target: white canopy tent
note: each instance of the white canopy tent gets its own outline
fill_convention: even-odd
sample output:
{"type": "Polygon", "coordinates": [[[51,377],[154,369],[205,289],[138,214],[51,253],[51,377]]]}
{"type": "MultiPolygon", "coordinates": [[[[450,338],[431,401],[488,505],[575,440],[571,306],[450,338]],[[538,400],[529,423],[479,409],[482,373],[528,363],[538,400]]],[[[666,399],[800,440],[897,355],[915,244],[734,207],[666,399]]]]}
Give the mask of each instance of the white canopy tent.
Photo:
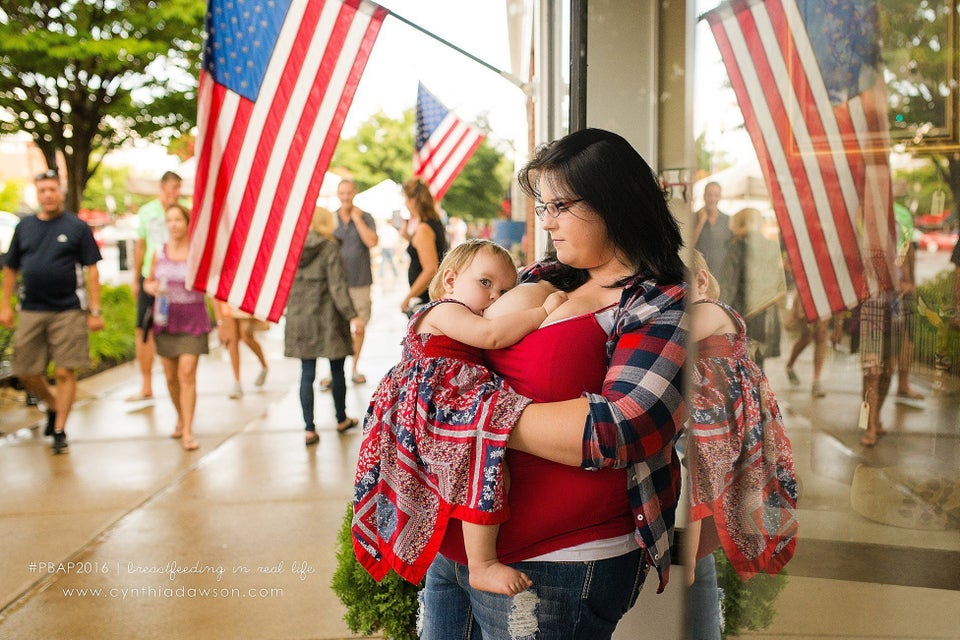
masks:
{"type": "Polygon", "coordinates": [[[768,189],[757,159],[752,155],[729,167],[695,182],[692,189],[692,204],[695,211],[703,207],[703,195],[706,184],[716,181],[721,187],[720,210],[731,215],[746,207],[754,207],[766,213],[772,212],[768,189]]]}
{"type": "Polygon", "coordinates": [[[398,211],[402,217],[408,217],[403,201],[401,185],[390,179],[387,179],[356,195],[354,199],[354,204],[361,209],[369,213],[378,220],[392,221],[398,211]]]}

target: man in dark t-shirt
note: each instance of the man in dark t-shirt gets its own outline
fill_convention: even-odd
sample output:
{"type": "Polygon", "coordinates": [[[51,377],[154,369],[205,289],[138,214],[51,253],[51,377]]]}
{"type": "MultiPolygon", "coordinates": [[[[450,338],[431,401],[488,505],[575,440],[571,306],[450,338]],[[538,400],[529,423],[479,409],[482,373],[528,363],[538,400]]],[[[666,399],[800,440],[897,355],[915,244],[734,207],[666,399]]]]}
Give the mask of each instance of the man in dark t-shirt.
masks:
{"type": "Polygon", "coordinates": [[[100,287],[97,263],[101,256],[90,227],[76,216],[63,210],[64,195],[57,172],[50,169],[34,178],[41,210],[35,215],[22,218],[15,231],[3,267],[3,283],[0,295],[0,325],[12,330],[14,323],[12,300],[18,277],[22,276],[19,304],[20,310],[13,346],[12,370],[26,388],[47,405],[47,422],[44,434],[54,438],[52,448],[54,454],[67,453],[65,424],[76,393],[76,369],[89,366],[89,346],[88,331],[100,331],[104,326],[100,306],[100,287]],[[47,385],[45,372],[51,359],[55,366],[56,393],[47,385]]]}

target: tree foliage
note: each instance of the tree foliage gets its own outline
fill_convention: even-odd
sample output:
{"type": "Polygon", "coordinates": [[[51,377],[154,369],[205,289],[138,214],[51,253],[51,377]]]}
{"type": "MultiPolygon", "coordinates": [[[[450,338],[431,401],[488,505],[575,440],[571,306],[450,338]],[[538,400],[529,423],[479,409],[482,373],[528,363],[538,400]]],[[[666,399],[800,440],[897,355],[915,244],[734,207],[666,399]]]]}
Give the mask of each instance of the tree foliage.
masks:
{"type": "Polygon", "coordinates": [[[404,111],[400,119],[392,118],[383,111],[376,112],[358,127],[356,134],[348,138],[340,138],[331,163],[333,167],[343,167],[351,173],[359,191],[362,191],[388,179],[401,183],[411,176],[412,168],[414,123],[414,113],[412,109],[404,111]]]}
{"type": "Polygon", "coordinates": [[[918,156],[927,155],[939,176],[935,182],[947,185],[953,194],[954,210],[952,218],[956,220],[958,213],[956,208],[960,193],[960,152],[957,140],[946,140],[953,148],[942,144],[950,130],[956,137],[958,110],[960,101],[957,84],[949,71],[956,73],[956,56],[955,28],[952,24],[953,0],[885,0],[881,5],[880,18],[883,43],[883,57],[887,73],[887,85],[890,95],[890,128],[895,140],[905,143],[908,150],[918,156]]]}
{"type": "Polygon", "coordinates": [[[190,130],[195,120],[196,81],[202,44],[202,30],[206,4],[204,0],[0,0],[0,112],[0,133],[29,132],[51,168],[57,166],[57,154],[62,154],[67,172],[68,208],[77,209],[88,180],[105,154],[135,137],[164,142],[190,130]]]}
{"type": "MultiPolygon", "coordinates": [[[[381,111],[374,114],[358,128],[354,136],[340,139],[330,166],[344,168],[351,173],[360,191],[371,187],[388,178],[400,184],[411,176],[415,129],[414,109],[407,109],[398,120],[381,111]]],[[[496,148],[489,134],[470,158],[444,197],[442,207],[451,216],[458,216],[468,221],[489,219],[496,216],[511,180],[512,164],[506,154],[496,148]]],[[[482,119],[475,125],[485,131],[489,129],[487,121],[482,119]]]]}

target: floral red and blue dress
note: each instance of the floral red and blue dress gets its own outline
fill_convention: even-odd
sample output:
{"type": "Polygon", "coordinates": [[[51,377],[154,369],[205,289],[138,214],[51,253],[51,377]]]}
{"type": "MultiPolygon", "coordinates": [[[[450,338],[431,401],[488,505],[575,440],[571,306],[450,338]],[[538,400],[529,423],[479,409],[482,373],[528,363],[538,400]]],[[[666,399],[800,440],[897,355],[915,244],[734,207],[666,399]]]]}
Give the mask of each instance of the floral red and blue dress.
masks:
{"type": "Polygon", "coordinates": [[[443,298],[421,306],[409,321],[401,361],[387,372],[378,385],[365,416],[355,479],[353,545],[360,564],[378,581],[391,569],[415,584],[422,579],[437,552],[451,517],[479,524],[498,524],[508,518],[502,465],[510,432],[530,399],[514,391],[502,377],[483,366],[483,351],[445,336],[417,333],[415,329],[424,313],[441,303],[463,304],[443,298]]]}
{"type": "Polygon", "coordinates": [[[691,502],[690,519],[694,521],[712,517],[716,527],[702,526],[700,557],[716,547],[717,538],[729,560],[741,578],[746,579],[760,571],[777,574],[793,555],[797,538],[797,482],[791,444],[786,432],[779,407],[765,374],[749,357],[745,323],[740,315],[725,303],[707,299],[696,304],[716,304],[728,313],[738,327],[737,333],[709,336],[700,341],[689,396],[691,414],[687,448],[691,482],[691,502]]]}

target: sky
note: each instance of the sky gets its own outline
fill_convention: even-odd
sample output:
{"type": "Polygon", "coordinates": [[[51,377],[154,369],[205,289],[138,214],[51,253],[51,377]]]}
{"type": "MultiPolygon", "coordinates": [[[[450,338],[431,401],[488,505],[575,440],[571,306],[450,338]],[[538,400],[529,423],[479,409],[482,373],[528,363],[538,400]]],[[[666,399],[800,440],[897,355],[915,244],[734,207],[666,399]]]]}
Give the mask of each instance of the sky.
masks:
{"type": "MultiPolygon", "coordinates": [[[[423,83],[442,102],[464,120],[473,121],[481,112],[487,115],[495,137],[507,140],[525,139],[525,97],[519,88],[489,69],[389,15],[385,20],[362,77],[344,126],[343,135],[350,136],[364,120],[381,109],[391,116],[398,117],[404,109],[415,107],[418,81],[423,83]]],[[[382,0],[381,5],[502,70],[510,72],[510,63],[505,0],[382,0]]]]}

